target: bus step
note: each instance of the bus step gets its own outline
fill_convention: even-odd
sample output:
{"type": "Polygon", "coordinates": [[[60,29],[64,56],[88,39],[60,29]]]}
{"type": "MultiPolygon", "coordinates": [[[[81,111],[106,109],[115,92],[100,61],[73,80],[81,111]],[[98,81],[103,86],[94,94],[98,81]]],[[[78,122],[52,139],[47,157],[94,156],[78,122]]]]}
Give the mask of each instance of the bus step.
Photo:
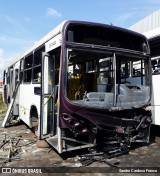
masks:
{"type": "Polygon", "coordinates": [[[52,137],[45,139],[50,145],[57,149],[58,149],[58,138],[54,136],[55,137],[52,137]]]}

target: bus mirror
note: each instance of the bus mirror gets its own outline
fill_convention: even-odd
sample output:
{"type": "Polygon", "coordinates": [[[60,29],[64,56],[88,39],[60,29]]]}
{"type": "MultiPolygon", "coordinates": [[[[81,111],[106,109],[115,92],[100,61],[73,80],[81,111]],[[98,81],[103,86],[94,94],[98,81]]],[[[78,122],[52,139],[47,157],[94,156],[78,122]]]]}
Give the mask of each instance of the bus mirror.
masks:
{"type": "Polygon", "coordinates": [[[41,87],[34,87],[34,94],[37,95],[41,95],[41,87]]]}

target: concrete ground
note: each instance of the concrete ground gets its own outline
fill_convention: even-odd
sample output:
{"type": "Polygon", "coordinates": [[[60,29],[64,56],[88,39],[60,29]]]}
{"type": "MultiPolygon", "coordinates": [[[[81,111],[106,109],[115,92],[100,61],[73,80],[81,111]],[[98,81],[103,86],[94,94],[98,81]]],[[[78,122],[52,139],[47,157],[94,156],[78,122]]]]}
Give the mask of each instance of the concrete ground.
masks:
{"type": "MultiPolygon", "coordinates": [[[[78,161],[78,158],[74,152],[72,155],[68,155],[67,158],[63,158],[52,149],[54,148],[37,148],[37,143],[36,145],[37,140],[34,134],[24,123],[20,123],[14,126],[6,128],[1,128],[1,125],[3,121],[4,116],[1,115],[0,118],[0,167],[4,168],[5,167],[44,167],[55,168],[59,167],[64,168],[72,167],[74,169],[79,168],[83,165],[78,161]],[[11,161],[9,161],[6,159],[9,153],[11,147],[13,155],[11,161]],[[11,145],[10,139],[12,140],[13,146],[16,146],[16,150],[11,145]],[[2,147],[1,145],[8,140],[8,142],[2,147]]],[[[97,169],[95,168],[109,169],[108,172],[113,172],[109,174],[111,175],[134,175],[131,173],[121,173],[122,169],[126,169],[126,167],[139,167],[137,169],[141,169],[141,167],[149,168],[152,167],[160,167],[160,127],[152,126],[151,131],[151,141],[149,145],[143,146],[139,146],[130,150],[129,154],[128,154],[114,158],[119,161],[118,168],[118,173],[114,173],[115,168],[110,166],[107,164],[98,162],[94,162],[88,166],[84,168],[83,173],[62,173],[46,173],[41,174],[37,173],[36,175],[61,175],[59,176],[68,175],[74,175],[79,176],[84,174],[88,176],[90,175],[94,175],[98,176],[103,175],[109,175],[108,173],[90,173],[90,168],[97,169]]],[[[35,175],[35,174],[18,173],[12,174],[6,174],[0,174],[1,175],[35,175]]],[[[156,173],[145,173],[145,175],[159,175],[156,173]]],[[[137,173],[137,175],[142,175],[142,173],[137,173]]],[[[101,171],[104,172],[106,171],[101,171]]]]}

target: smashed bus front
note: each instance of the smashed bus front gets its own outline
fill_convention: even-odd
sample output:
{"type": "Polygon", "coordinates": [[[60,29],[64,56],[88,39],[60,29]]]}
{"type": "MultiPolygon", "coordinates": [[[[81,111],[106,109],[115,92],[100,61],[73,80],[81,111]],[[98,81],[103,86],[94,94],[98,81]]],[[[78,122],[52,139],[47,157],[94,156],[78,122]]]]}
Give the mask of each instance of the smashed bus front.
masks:
{"type": "Polygon", "coordinates": [[[129,145],[132,142],[149,142],[149,131],[151,120],[151,114],[149,109],[151,93],[151,76],[149,50],[148,44],[145,37],[139,34],[116,27],[105,25],[89,23],[68,22],[66,25],[64,38],[66,42],[63,48],[63,57],[61,81],[62,81],[60,103],[60,123],[62,130],[62,138],[74,138],[78,145],[82,145],[85,143],[96,144],[104,142],[117,144],[124,143],[129,145]]]}

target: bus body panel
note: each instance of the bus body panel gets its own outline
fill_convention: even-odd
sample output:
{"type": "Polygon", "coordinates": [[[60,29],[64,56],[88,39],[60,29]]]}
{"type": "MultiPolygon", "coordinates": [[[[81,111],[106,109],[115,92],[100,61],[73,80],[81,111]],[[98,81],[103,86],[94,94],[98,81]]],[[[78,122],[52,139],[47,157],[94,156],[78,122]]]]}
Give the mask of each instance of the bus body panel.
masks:
{"type": "Polygon", "coordinates": [[[152,102],[151,100],[152,108],[152,120],[153,120],[152,124],[159,125],[160,125],[160,99],[159,95],[160,89],[160,75],[153,75],[152,78],[152,102]]]}
{"type": "Polygon", "coordinates": [[[30,112],[31,108],[31,106],[35,106],[36,107],[38,112],[38,117],[40,114],[40,97],[39,95],[35,95],[34,92],[34,88],[36,87],[40,87],[40,85],[38,84],[21,84],[20,87],[19,105],[19,115],[20,119],[26,123],[29,127],[32,127],[31,120],[30,112]]]}
{"type": "Polygon", "coordinates": [[[160,98],[159,94],[160,90],[160,27],[156,28],[144,33],[144,34],[147,38],[149,42],[151,53],[151,57],[152,75],[152,98],[151,102],[152,108],[152,124],[156,125],[160,125],[160,116],[159,118],[160,112],[160,98]]]}

